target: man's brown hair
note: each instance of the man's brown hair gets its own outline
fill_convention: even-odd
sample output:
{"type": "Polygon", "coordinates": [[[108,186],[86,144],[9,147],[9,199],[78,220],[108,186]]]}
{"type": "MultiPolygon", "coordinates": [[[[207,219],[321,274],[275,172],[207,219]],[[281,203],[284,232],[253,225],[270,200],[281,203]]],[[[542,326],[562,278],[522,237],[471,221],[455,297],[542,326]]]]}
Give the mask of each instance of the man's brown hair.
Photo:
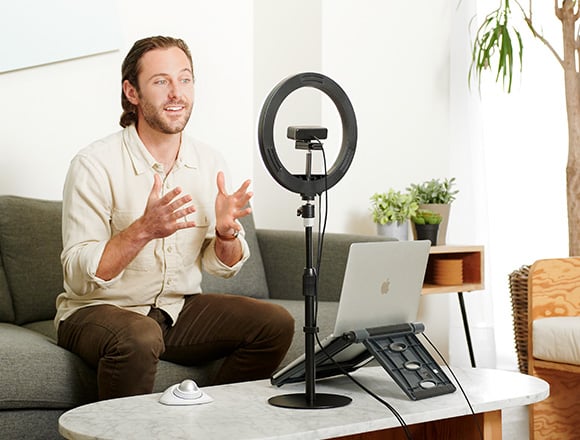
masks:
{"type": "MultiPolygon", "coordinates": [[[[193,66],[191,53],[187,45],[183,40],[170,37],[158,36],[146,38],[136,41],[124,60],[122,66],[122,78],[121,85],[127,79],[139,92],[138,75],[141,70],[141,59],[144,54],[151,50],[158,49],[165,49],[173,47],[177,47],[185,53],[189,60],[191,66],[193,66]]],[[[123,110],[120,120],[120,126],[126,127],[137,122],[137,108],[127,98],[122,90],[121,102],[123,110]]]]}

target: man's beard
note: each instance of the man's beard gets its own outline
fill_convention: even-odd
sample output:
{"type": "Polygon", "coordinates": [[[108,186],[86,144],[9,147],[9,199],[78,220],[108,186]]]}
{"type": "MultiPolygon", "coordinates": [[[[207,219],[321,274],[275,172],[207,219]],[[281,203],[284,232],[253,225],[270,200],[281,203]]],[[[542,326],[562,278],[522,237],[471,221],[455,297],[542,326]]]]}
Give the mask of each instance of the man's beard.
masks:
{"type": "Polygon", "coordinates": [[[170,120],[164,116],[164,108],[172,104],[166,104],[159,110],[147,101],[141,103],[141,111],[146,122],[153,128],[165,134],[176,134],[182,132],[188,122],[192,112],[192,107],[181,102],[178,104],[184,106],[183,114],[178,120],[170,120]]]}

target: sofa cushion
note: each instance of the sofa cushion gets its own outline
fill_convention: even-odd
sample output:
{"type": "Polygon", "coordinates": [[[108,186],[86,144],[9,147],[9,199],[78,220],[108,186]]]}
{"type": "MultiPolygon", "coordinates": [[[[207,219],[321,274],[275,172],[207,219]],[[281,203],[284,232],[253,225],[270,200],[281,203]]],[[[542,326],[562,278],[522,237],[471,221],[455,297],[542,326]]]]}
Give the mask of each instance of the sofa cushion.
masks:
{"type": "Polygon", "coordinates": [[[57,333],[53,319],[49,319],[51,320],[39,321],[33,322],[22,325],[23,327],[41,334],[49,339],[54,342],[58,341],[57,340],[57,333]]]}
{"type": "Polygon", "coordinates": [[[0,374],[3,378],[0,382],[0,409],[33,408],[68,408],[96,400],[96,377],[94,371],[87,366],[80,358],[55,344],[52,340],[31,330],[11,324],[0,323],[0,345],[6,355],[0,356],[0,374]]]}
{"type": "Polygon", "coordinates": [[[240,272],[233,277],[228,279],[218,277],[205,273],[203,275],[202,286],[203,292],[238,294],[256,298],[268,298],[268,288],[262,258],[252,215],[250,215],[240,219],[245,231],[245,237],[249,247],[251,256],[244,264],[240,272]]]}
{"type": "MultiPolygon", "coordinates": [[[[0,322],[13,322],[15,318],[12,300],[8,287],[8,285],[2,261],[2,253],[0,248],[0,322]]],[[[0,245],[1,248],[1,242],[0,245]]]]}
{"type": "Polygon", "coordinates": [[[62,250],[61,227],[61,202],[34,199],[3,195],[0,199],[0,250],[12,299],[17,324],[34,321],[52,319],[56,313],[55,302],[56,296],[63,291],[63,281],[60,254],[62,250]]]}
{"type": "Polygon", "coordinates": [[[532,338],[533,354],[534,358],[548,361],[580,365],[580,317],[554,317],[538,319],[533,321],[532,338]]]}
{"type": "Polygon", "coordinates": [[[46,440],[64,440],[58,431],[58,418],[66,411],[65,409],[43,410],[32,409],[28,410],[17,409],[19,410],[1,410],[0,417],[2,421],[0,425],[0,437],[4,439],[46,440]]]}

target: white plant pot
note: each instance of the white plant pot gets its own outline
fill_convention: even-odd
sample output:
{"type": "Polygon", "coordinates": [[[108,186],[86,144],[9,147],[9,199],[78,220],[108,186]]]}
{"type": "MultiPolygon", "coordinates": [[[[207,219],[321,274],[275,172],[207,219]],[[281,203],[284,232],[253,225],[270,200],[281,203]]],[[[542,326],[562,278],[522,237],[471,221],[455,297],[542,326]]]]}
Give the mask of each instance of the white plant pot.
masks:
{"type": "Polygon", "coordinates": [[[408,240],[409,220],[401,223],[397,222],[393,222],[385,224],[377,224],[377,234],[381,236],[391,237],[396,239],[400,241],[404,241],[408,240]]]}

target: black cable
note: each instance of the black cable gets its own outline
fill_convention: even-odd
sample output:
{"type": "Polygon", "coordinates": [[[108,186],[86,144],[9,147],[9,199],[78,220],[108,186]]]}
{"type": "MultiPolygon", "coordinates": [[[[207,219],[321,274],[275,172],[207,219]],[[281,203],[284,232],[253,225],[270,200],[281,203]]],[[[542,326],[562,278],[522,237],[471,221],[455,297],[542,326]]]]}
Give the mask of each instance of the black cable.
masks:
{"type": "Polygon", "coordinates": [[[406,438],[409,440],[415,440],[408,428],[408,426],[398,411],[390,404],[375,393],[369,389],[356,379],[348,372],[342,368],[342,366],[334,360],[332,356],[327,353],[324,347],[323,348],[317,334],[316,337],[317,341],[321,350],[325,355],[341,372],[344,375],[352,381],[356,385],[376,400],[388,408],[399,422],[405,433],[406,438]]]}
{"type": "Polygon", "coordinates": [[[473,418],[477,428],[480,436],[482,440],[484,439],[483,433],[480,425],[473,408],[471,403],[467,395],[455,374],[445,359],[437,348],[427,336],[423,331],[422,335],[437,354],[440,359],[449,370],[451,374],[455,380],[457,384],[469,407],[471,413],[474,417],[473,418]]]}
{"type": "MultiPolygon", "coordinates": [[[[408,440],[415,440],[408,428],[408,426],[398,411],[390,404],[357,380],[329,355],[322,345],[317,331],[315,336],[318,346],[327,358],[340,370],[342,374],[349,378],[352,382],[376,400],[388,408],[398,421],[402,427],[408,440]]],[[[320,274],[324,236],[326,232],[327,219],[328,215],[328,188],[325,183],[325,190],[319,196],[319,231],[316,268],[316,274],[320,274]],[[325,205],[324,216],[322,214],[322,198],[323,194],[325,198],[325,205]],[[325,220],[322,222],[323,216],[325,220]]],[[[318,282],[319,278],[317,275],[315,284],[315,326],[316,326],[318,315],[318,282]]],[[[325,182],[327,178],[327,165],[325,151],[322,144],[319,139],[316,139],[323,155],[324,173],[325,182]]]]}

